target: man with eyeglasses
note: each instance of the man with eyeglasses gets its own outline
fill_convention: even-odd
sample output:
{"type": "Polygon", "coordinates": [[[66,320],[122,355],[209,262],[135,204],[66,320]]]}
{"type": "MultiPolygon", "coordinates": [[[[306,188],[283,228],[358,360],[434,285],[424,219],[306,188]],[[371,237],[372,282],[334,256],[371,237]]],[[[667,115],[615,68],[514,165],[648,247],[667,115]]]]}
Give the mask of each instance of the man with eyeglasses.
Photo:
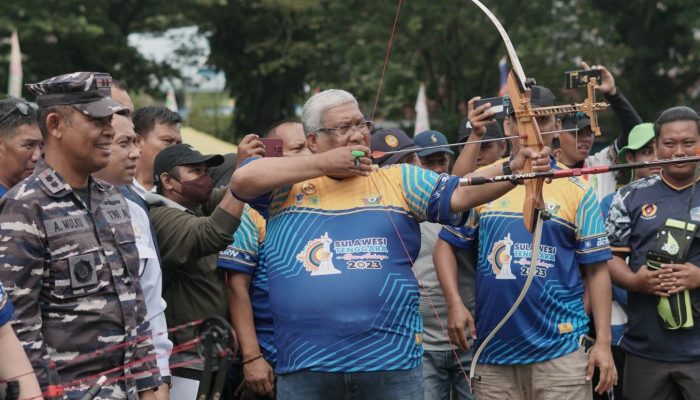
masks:
{"type": "Polygon", "coordinates": [[[61,384],[65,393],[57,398],[81,398],[103,373],[109,381],[96,393],[99,398],[126,399],[154,399],[153,391],[161,382],[155,364],[144,300],[139,281],[139,263],[128,205],[120,193],[108,183],[93,178],[93,174],[108,165],[115,131],[111,124],[113,114],[123,112],[125,108],[110,98],[111,76],[104,73],[79,72],[57,76],[26,87],[36,95],[39,108],[39,126],[45,141],[45,155],[38,162],[34,173],[11,189],[0,201],[0,239],[5,245],[0,277],[15,306],[13,328],[22,342],[43,391],[61,384]],[[101,353],[95,351],[116,345],[120,346],[101,353]]]}
{"type": "MultiPolygon", "coordinates": [[[[355,98],[344,90],[330,89],[315,95],[304,104],[302,122],[312,155],[280,158],[253,158],[235,171],[230,186],[235,195],[263,213],[267,220],[265,244],[258,258],[260,268],[267,268],[270,286],[270,304],[274,322],[274,336],[277,349],[278,400],[301,399],[307,400],[348,397],[367,399],[422,399],[422,323],[418,308],[418,286],[411,268],[420,248],[420,220],[450,224],[463,223],[465,210],[500,196],[514,187],[511,183],[501,183],[475,188],[457,186],[459,178],[405,164],[373,169],[368,146],[372,122],[366,120],[355,98]]],[[[548,170],[547,150],[541,154],[525,149],[505,168],[521,171],[527,158],[531,158],[536,170],[548,170]]],[[[489,176],[501,174],[504,170],[500,166],[481,172],[489,176]]]]}
{"type": "Polygon", "coordinates": [[[37,105],[20,99],[9,98],[0,101],[0,197],[19,182],[25,178],[31,175],[40,156],[42,138],[37,123],[37,105]]]}

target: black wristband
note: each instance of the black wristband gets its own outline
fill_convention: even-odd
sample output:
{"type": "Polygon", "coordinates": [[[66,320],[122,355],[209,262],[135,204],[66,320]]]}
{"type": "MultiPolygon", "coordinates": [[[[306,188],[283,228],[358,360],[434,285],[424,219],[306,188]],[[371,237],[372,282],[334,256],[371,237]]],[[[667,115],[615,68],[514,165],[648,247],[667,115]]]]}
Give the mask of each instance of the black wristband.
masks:
{"type": "Polygon", "coordinates": [[[253,361],[257,360],[264,357],[262,356],[264,355],[260,354],[247,360],[244,360],[240,363],[243,365],[247,364],[253,361]]]}
{"type": "MultiPolygon", "coordinates": [[[[502,174],[505,175],[513,175],[513,174],[510,167],[510,160],[506,160],[502,165],[502,174]]],[[[523,184],[523,180],[519,179],[521,180],[509,180],[509,182],[515,186],[522,184],[523,184]]]]}

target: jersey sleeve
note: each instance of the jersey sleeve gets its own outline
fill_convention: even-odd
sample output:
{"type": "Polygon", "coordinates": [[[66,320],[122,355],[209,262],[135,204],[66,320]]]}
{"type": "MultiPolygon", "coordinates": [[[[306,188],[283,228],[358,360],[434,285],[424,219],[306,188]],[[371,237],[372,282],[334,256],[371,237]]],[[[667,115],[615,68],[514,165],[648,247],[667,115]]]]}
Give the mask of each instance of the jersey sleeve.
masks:
{"type": "Polygon", "coordinates": [[[224,270],[246,273],[252,275],[257,267],[259,254],[259,248],[264,236],[264,221],[258,212],[246,205],[241,218],[241,223],[233,236],[233,242],[224,250],[219,253],[217,263],[217,267],[224,270]]]}
{"type": "Polygon", "coordinates": [[[467,249],[471,249],[476,240],[478,233],[478,213],[476,209],[470,211],[466,225],[456,227],[452,226],[446,226],[442,228],[439,234],[439,238],[447,242],[452,246],[458,248],[467,249]]]}
{"type": "Polygon", "coordinates": [[[584,265],[608,260],[612,257],[608,239],[599,204],[596,194],[591,187],[588,186],[579,204],[576,216],[577,233],[576,242],[576,254],[577,262],[584,265]]]}
{"type": "Polygon", "coordinates": [[[459,184],[459,177],[441,174],[416,166],[402,163],[401,169],[403,189],[410,211],[421,221],[428,221],[446,225],[459,226],[464,224],[466,217],[466,213],[451,213],[451,196],[459,184]]]}
{"type": "MultiPolygon", "coordinates": [[[[232,195],[237,199],[241,201],[250,205],[254,209],[261,213],[265,213],[269,207],[273,197],[273,192],[266,193],[257,197],[253,199],[244,199],[239,197],[235,192],[236,191],[231,190],[232,195]]],[[[241,163],[238,169],[247,167],[250,163],[260,158],[261,157],[249,157],[241,163]]]]}
{"type": "Polygon", "coordinates": [[[632,221],[625,200],[627,191],[624,187],[616,193],[613,199],[612,203],[606,223],[606,229],[611,247],[616,252],[621,252],[628,253],[631,251],[629,242],[632,230],[632,221]]]}

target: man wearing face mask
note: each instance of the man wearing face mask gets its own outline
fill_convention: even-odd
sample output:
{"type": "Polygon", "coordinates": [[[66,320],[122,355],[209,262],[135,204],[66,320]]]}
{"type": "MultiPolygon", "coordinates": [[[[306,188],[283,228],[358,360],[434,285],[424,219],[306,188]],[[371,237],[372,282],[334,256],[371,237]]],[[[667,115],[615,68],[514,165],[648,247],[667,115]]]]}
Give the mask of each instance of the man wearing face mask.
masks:
{"type": "MultiPolygon", "coordinates": [[[[213,180],[208,174],[208,168],[221,164],[224,160],[221,155],[203,155],[188,144],[176,144],[162,150],[154,159],[154,178],[158,194],[146,193],[146,200],[150,206],[149,215],[154,226],[160,251],[163,274],[163,297],[168,306],[165,312],[168,327],[174,327],[194,320],[218,317],[228,320],[227,290],[223,272],[216,269],[217,253],[226,248],[239,224],[242,207],[241,203],[235,203],[227,187],[213,189],[213,180]]],[[[196,364],[186,368],[172,369],[173,383],[171,398],[193,398],[196,391],[202,374],[203,364],[196,364]]],[[[169,335],[175,347],[194,338],[194,327],[175,331],[169,335]]],[[[170,365],[198,358],[195,349],[171,355],[170,365]]]]}

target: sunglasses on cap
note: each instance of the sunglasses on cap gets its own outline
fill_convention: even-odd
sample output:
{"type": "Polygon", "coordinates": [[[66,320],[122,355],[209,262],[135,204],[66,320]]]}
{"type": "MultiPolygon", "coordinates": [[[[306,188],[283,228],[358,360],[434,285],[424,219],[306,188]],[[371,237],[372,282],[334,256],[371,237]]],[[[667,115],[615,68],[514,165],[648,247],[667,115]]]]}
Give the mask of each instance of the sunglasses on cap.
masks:
{"type": "Polygon", "coordinates": [[[31,110],[35,111],[38,110],[38,104],[31,102],[19,102],[15,104],[12,110],[11,110],[0,118],[0,123],[6,119],[16,111],[17,111],[23,116],[27,116],[31,110]]]}
{"type": "Polygon", "coordinates": [[[565,116],[562,120],[565,121],[579,121],[583,119],[589,117],[583,112],[580,111],[575,113],[571,113],[565,116]]]}

